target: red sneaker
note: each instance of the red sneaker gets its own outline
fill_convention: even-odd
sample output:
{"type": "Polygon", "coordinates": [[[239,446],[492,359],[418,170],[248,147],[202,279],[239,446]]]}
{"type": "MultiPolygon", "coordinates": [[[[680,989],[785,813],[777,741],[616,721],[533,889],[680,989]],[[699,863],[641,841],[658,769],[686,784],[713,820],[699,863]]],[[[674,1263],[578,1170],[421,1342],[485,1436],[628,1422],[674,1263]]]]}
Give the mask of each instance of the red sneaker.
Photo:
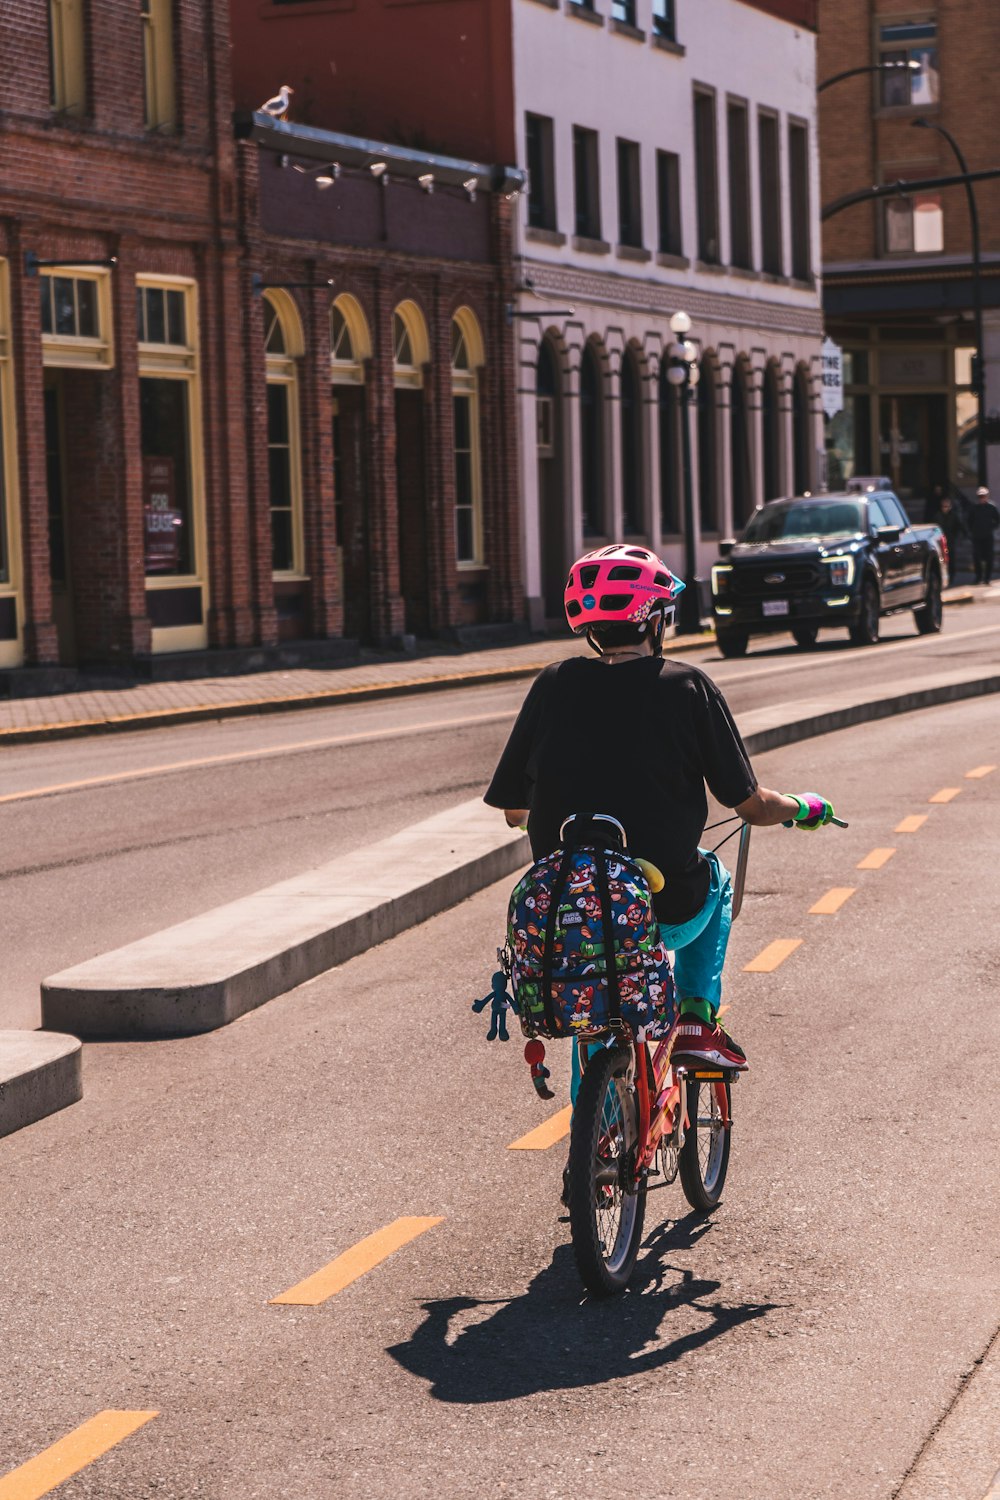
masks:
{"type": "Polygon", "coordinates": [[[749,1066],[744,1052],[720,1024],[710,1025],[695,1016],[681,1016],[675,1033],[676,1041],[670,1061],[675,1065],[702,1067],[707,1066],[727,1068],[743,1071],[749,1066]]]}

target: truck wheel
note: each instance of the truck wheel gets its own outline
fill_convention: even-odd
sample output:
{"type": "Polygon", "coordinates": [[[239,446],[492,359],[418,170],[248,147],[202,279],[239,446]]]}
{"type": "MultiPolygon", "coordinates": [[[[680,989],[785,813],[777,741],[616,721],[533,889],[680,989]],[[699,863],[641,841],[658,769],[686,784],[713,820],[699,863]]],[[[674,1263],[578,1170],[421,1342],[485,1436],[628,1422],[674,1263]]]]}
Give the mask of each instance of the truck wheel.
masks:
{"type": "Polygon", "coordinates": [[[928,576],[923,606],[913,612],[917,629],[920,634],[940,633],[942,625],[942,604],[940,575],[936,568],[932,568],[928,576]]]}
{"type": "Polygon", "coordinates": [[[873,579],[868,578],[863,585],[861,611],[857,622],[849,627],[849,635],[852,644],[861,646],[877,644],[879,636],[880,603],[878,589],[873,579]]]}
{"type": "Polygon", "coordinates": [[[749,632],[740,630],[730,630],[722,631],[717,629],[716,634],[717,644],[721,653],[724,658],[739,658],[745,656],[748,646],[749,632]]]}
{"type": "Polygon", "coordinates": [[[802,649],[810,649],[815,646],[818,634],[818,626],[798,626],[793,628],[792,634],[797,646],[802,649]]]}

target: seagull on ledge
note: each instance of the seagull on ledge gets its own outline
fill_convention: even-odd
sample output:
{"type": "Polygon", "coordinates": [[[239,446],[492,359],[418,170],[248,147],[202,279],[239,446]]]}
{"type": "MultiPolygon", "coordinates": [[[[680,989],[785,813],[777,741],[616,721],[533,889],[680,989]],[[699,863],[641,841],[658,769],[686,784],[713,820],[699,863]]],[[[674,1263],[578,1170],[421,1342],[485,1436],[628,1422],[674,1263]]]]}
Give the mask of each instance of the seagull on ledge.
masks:
{"type": "Polygon", "coordinates": [[[279,93],[266,101],[260,106],[259,111],[279,120],[286,120],[289,107],[290,97],[294,91],[291,86],[284,84],[280,88],[279,93]]]}

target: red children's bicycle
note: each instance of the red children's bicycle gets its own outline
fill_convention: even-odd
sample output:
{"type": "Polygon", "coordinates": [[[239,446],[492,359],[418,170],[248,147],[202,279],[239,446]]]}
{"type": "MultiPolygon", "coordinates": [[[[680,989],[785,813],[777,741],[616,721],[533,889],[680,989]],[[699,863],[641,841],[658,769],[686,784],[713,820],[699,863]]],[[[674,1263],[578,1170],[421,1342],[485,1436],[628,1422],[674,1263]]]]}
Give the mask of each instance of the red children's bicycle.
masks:
{"type": "MultiPolygon", "coordinates": [[[[641,1240],[650,1178],[661,1177],[665,1186],[679,1177],[684,1194],[694,1211],[707,1214],[720,1203],[730,1156],[734,1070],[709,1067],[675,1066],[672,1062],[678,1023],[658,1043],[639,1042],[628,1027],[577,1038],[582,1076],[573,1114],[566,1179],[571,1235],[578,1268],[586,1287],[598,1297],[623,1291],[634,1268],[641,1240]]],[[[742,905],[751,827],[743,823],[734,883],[733,916],[742,905]]]]}

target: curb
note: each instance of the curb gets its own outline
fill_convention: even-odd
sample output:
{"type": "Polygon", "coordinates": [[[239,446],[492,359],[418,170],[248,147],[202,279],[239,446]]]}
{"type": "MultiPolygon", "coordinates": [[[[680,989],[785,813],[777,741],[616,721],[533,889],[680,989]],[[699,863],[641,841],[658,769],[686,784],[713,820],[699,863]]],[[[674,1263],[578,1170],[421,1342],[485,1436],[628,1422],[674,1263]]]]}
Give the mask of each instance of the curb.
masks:
{"type": "MultiPolygon", "coordinates": [[[[551,662],[546,658],[516,666],[468,671],[460,674],[437,674],[415,679],[405,679],[356,687],[323,689],[310,694],[296,694],[281,698],[248,699],[237,702],[188,706],[91,720],[69,721],[45,725],[0,729],[0,747],[74,738],[105,733],[129,732],[208,720],[220,720],[257,714],[276,713],[474,686],[483,686],[533,677],[551,662]]],[[[715,645],[715,634],[711,632],[696,640],[686,639],[682,647],[665,648],[665,654],[679,654],[708,649],[715,645]]]]}
{"type": "MultiPolygon", "coordinates": [[[[327,865],[52,976],[42,984],[42,1023],[86,1037],[125,1038],[190,1035],[213,1030],[383,941],[443,911],[524,866],[528,840],[498,826],[497,814],[475,798],[327,865]]],[[[830,706],[787,722],[764,723],[744,737],[750,753],[758,753],[865,722],[1000,691],[1000,675],[928,684],[896,696],[830,706]]],[[[746,716],[766,719],[773,709],[746,716]]]]}
{"type": "Polygon", "coordinates": [[[82,1099],[82,1045],[75,1036],[41,1031],[0,1030],[0,1137],[10,1134],[82,1099]]]}

